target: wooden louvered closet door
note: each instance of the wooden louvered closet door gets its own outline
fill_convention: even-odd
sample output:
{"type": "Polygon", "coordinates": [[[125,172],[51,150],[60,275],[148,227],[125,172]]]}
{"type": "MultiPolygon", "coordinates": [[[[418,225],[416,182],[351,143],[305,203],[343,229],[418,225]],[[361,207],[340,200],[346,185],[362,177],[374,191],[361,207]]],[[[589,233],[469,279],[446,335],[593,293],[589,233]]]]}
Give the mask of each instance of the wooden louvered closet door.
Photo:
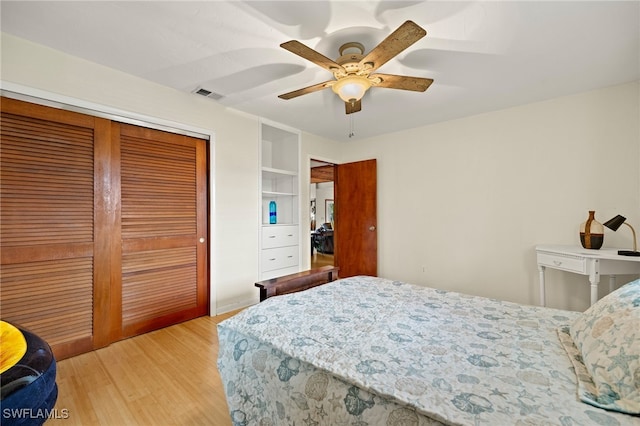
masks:
{"type": "Polygon", "coordinates": [[[2,319],[31,330],[47,340],[58,360],[104,346],[119,339],[206,314],[208,306],[207,251],[206,141],[127,125],[108,120],[1,97],[0,150],[0,306],[2,319]]]}
{"type": "Polygon", "coordinates": [[[207,311],[206,262],[207,231],[206,226],[206,161],[205,142],[198,139],[127,125],[120,125],[121,154],[122,292],[122,318],[123,338],[180,321],[204,315],[207,311]]]}
{"type": "Polygon", "coordinates": [[[1,246],[0,301],[2,319],[13,322],[38,334],[50,344],[59,358],[87,351],[107,343],[109,327],[108,305],[97,303],[104,294],[109,292],[109,245],[104,243],[105,232],[99,225],[105,221],[104,200],[95,194],[105,193],[104,181],[94,179],[95,169],[102,169],[99,156],[110,148],[109,121],[3,98],[0,128],[0,240],[1,246]]]}

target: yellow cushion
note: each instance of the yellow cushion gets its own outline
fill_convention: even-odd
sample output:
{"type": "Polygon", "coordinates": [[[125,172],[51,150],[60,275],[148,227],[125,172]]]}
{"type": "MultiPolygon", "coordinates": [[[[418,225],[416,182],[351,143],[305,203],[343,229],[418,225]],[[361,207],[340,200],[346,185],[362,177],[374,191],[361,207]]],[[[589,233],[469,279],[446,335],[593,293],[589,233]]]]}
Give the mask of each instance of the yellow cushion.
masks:
{"type": "Polygon", "coordinates": [[[27,343],[21,331],[14,326],[4,321],[0,321],[0,374],[4,372],[16,364],[24,355],[27,349],[27,343]]]}

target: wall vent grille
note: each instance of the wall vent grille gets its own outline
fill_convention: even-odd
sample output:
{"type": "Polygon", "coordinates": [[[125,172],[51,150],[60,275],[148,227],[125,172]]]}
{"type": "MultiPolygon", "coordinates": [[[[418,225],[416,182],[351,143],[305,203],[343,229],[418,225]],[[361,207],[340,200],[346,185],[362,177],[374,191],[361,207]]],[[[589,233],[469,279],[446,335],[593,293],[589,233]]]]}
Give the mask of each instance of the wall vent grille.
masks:
{"type": "Polygon", "coordinates": [[[201,87],[197,87],[192,93],[193,93],[206,97],[210,98],[214,100],[218,100],[224,97],[223,95],[214,92],[207,89],[201,87]]]}

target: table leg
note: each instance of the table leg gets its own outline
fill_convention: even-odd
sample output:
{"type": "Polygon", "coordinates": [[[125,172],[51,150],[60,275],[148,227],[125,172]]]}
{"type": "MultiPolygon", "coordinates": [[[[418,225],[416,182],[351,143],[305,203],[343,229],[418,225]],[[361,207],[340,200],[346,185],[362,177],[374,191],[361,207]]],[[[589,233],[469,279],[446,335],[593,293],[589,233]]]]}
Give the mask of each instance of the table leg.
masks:
{"type": "Polygon", "coordinates": [[[611,274],[613,275],[609,275],[609,291],[610,293],[614,291],[616,286],[616,275],[615,275],[611,274]]]}
{"type": "Polygon", "coordinates": [[[539,273],[539,287],[540,303],[541,307],[546,305],[545,298],[545,271],[546,267],[542,265],[538,265],[539,273]]]}
{"type": "Polygon", "coordinates": [[[587,258],[587,269],[589,272],[589,280],[591,284],[591,289],[590,304],[592,305],[596,303],[598,299],[598,286],[600,279],[600,263],[599,259],[587,258]]]}
{"type": "Polygon", "coordinates": [[[590,275],[589,278],[591,285],[590,306],[591,305],[595,304],[598,300],[598,290],[599,278],[599,274],[594,274],[596,275],[590,275]]]}

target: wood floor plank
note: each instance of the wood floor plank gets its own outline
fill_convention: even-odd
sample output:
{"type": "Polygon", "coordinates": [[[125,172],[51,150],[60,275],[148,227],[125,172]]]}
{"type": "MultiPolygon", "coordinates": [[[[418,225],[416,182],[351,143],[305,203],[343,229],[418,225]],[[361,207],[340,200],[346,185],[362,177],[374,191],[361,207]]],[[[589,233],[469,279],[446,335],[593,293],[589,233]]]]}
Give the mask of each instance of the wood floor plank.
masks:
{"type": "Polygon", "coordinates": [[[333,254],[328,254],[318,253],[314,251],[314,253],[311,257],[311,269],[315,269],[320,267],[329,265],[334,266],[335,263],[333,254]]]}
{"type": "Polygon", "coordinates": [[[46,422],[46,426],[57,426],[94,425],[98,426],[127,425],[203,425],[228,426],[232,424],[216,364],[218,351],[217,324],[238,311],[214,317],[206,316],[114,343],[107,347],[57,362],[59,395],[55,408],[56,414],[67,413],[67,418],[51,418],[46,422]]]}

